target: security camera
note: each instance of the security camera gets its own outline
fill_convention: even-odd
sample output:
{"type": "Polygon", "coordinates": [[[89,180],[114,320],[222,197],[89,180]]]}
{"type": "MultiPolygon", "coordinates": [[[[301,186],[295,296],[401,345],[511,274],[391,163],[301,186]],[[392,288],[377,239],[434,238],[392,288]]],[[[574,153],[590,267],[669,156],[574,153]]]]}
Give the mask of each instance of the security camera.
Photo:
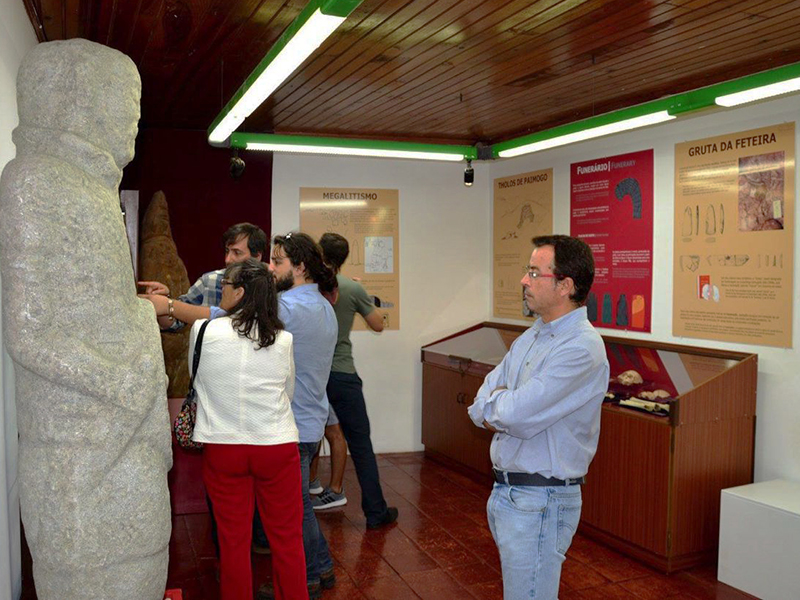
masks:
{"type": "Polygon", "coordinates": [[[468,187],[472,186],[474,182],[474,170],[471,163],[471,160],[467,160],[467,166],[464,172],[464,185],[468,187]]]}
{"type": "Polygon", "coordinates": [[[242,175],[245,169],[245,161],[239,157],[237,152],[235,150],[233,155],[230,160],[230,164],[229,168],[230,176],[235,180],[239,179],[242,175]]]}

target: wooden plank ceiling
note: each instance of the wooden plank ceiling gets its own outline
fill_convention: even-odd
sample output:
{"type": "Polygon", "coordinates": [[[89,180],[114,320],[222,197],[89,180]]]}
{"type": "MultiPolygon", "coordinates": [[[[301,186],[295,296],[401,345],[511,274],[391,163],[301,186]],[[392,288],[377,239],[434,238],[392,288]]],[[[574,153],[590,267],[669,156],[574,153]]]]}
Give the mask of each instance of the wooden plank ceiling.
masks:
{"type": "MultiPolygon", "coordinates": [[[[245,122],[240,131],[308,134],[453,143],[492,143],[668,95],[800,61],[800,0],[365,0],[349,18],[297,72],[245,122]]],[[[83,37],[117,48],[135,60],[143,78],[142,127],[206,129],[217,113],[305,4],[305,0],[22,0],[42,41],[83,37]]]]}

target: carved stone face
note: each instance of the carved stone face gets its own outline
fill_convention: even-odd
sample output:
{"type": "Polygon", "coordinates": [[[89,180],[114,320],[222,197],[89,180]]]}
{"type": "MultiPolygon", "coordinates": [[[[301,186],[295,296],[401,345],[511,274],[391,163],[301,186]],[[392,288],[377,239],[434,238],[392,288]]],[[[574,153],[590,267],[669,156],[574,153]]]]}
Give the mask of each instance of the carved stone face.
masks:
{"type": "Polygon", "coordinates": [[[643,383],[643,379],[637,371],[633,370],[628,370],[618,375],[617,380],[620,384],[628,386],[643,383]]]}

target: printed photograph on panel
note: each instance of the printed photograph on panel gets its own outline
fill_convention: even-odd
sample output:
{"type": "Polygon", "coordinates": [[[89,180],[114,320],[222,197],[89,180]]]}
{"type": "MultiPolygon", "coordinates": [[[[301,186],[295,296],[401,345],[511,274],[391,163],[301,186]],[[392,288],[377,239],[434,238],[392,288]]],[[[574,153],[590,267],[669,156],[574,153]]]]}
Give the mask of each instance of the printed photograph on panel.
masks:
{"type": "Polygon", "coordinates": [[[785,162],[784,151],[739,158],[738,193],[739,231],[745,232],[784,229],[784,185],[785,177],[784,166],[785,162]]]}

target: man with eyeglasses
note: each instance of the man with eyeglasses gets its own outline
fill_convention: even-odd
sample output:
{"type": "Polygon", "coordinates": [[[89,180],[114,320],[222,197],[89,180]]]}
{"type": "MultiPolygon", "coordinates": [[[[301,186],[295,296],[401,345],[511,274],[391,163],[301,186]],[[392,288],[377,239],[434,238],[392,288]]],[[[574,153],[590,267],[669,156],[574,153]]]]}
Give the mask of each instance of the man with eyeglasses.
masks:
{"type": "Polygon", "coordinates": [[[522,282],[527,305],[539,318],[513,344],[501,363],[487,376],[468,412],[474,424],[495,433],[490,449],[495,481],[487,506],[488,524],[500,553],[505,599],[531,598],[551,600],[558,597],[561,567],[580,518],[582,482],[597,448],[602,401],[608,385],[609,367],[602,338],[588,321],[584,304],[594,279],[594,262],[590,248],[582,241],[562,234],[532,238],[534,248],[522,282]]]}

